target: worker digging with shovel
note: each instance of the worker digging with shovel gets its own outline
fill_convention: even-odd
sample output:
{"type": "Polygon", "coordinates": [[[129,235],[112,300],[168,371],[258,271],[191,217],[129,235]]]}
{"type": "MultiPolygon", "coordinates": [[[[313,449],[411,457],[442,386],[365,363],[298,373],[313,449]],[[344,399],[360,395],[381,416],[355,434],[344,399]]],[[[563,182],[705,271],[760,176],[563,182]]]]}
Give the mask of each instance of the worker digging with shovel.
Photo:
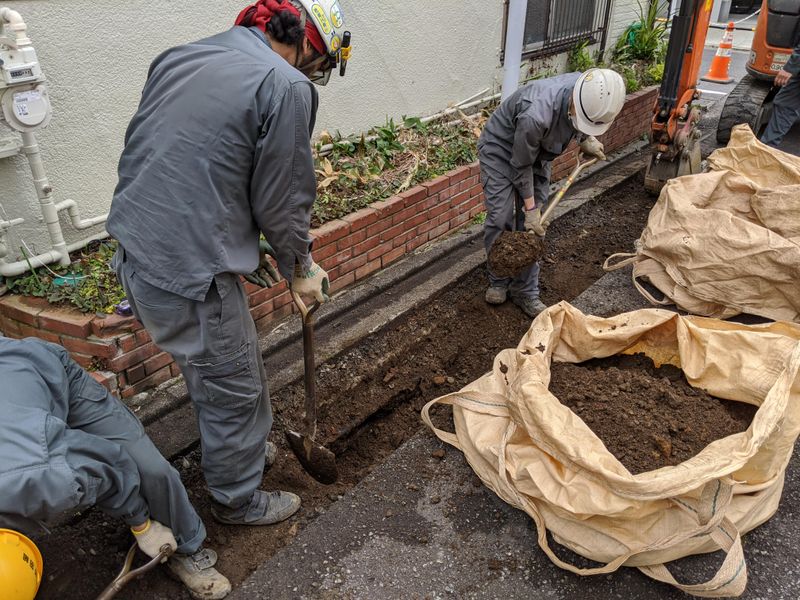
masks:
{"type": "MultiPolygon", "coordinates": [[[[493,245],[503,231],[526,231],[543,238],[548,224],[542,222],[542,213],[548,202],[551,167],[551,161],[564,152],[573,138],[579,136],[581,153],[605,161],[603,145],[594,137],[606,132],[622,109],[626,93],[624,81],[617,72],[607,69],[591,69],[583,73],[571,73],[529,83],[505,100],[491,116],[478,142],[479,160],[487,214],[484,237],[486,251],[489,255],[493,245]]],[[[485,295],[486,302],[496,305],[503,304],[509,297],[531,319],[546,308],[539,295],[539,262],[534,262],[514,277],[503,277],[489,272],[489,286],[485,295]]]]}
{"type": "Polygon", "coordinates": [[[203,471],[212,499],[212,515],[223,524],[257,526],[279,523],[300,509],[301,499],[292,492],[259,490],[264,470],[276,459],[276,446],[267,440],[273,421],[266,376],[257,333],[240,276],[258,271],[251,279],[267,284],[271,269],[262,251],[270,251],[293,293],[326,302],[330,277],[311,257],[310,218],[317,188],[310,142],[319,101],[313,83],[325,85],[337,64],[343,73],[350,47],[338,0],[260,0],[241,11],[233,28],[219,35],[165,51],[152,63],[138,110],[129,125],[119,166],[119,179],[107,224],[108,231],[120,244],[113,263],[134,313],[160,348],[170,353],[181,369],[196,411],[200,433],[203,471]],[[272,246],[258,242],[262,233],[272,246]]]}

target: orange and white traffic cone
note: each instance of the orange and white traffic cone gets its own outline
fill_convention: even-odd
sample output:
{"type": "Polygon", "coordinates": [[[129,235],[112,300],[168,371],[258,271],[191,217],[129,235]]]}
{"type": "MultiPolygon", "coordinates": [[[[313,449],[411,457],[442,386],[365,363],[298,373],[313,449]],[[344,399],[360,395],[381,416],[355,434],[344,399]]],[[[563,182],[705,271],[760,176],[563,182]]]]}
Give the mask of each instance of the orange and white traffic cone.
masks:
{"type": "Polygon", "coordinates": [[[709,70],[707,74],[701,78],[704,81],[726,84],[734,81],[729,72],[733,45],[733,32],[735,26],[733,22],[729,22],[716,53],[713,59],[709,70]]]}

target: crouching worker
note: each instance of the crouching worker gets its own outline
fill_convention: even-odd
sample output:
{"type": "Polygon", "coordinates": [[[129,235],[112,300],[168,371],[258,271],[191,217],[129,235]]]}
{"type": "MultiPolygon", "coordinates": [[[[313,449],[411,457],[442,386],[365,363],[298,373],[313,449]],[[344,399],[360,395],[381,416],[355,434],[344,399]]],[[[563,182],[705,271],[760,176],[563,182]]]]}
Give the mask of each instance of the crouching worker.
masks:
{"type": "MultiPolygon", "coordinates": [[[[479,158],[487,213],[484,238],[486,252],[503,231],[525,230],[544,237],[545,227],[540,220],[548,201],[551,169],[551,161],[564,152],[574,137],[579,136],[581,152],[604,161],[603,146],[594,136],[605,133],[621,110],[626,94],[624,81],[618,73],[608,69],[591,69],[583,73],[571,73],[533,82],[521,88],[503,102],[490,118],[478,142],[479,158]]],[[[508,297],[531,318],[546,308],[539,296],[539,279],[540,267],[537,262],[513,279],[501,278],[489,273],[489,286],[485,298],[489,304],[503,304],[508,297]]]]}
{"type": "Polygon", "coordinates": [[[206,534],[203,523],[191,504],[179,476],[151,442],[138,419],[117,399],[72,360],[63,348],[36,339],[14,340],[0,336],[0,475],[0,527],[26,532],[68,511],[83,510],[95,505],[110,516],[121,519],[130,527],[141,550],[150,557],[156,557],[165,543],[175,550],[166,565],[187,587],[194,598],[223,599],[230,591],[229,581],[215,569],[216,553],[202,547],[206,534]]]}

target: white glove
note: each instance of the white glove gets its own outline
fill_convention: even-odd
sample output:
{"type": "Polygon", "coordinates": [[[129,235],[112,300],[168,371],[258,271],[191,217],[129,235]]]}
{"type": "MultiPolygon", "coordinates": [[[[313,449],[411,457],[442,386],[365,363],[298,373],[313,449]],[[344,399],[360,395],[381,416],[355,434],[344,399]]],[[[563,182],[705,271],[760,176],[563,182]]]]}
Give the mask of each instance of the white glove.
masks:
{"type": "MultiPolygon", "coordinates": [[[[144,529],[137,532],[132,529],[136,541],[141,551],[151,558],[155,558],[160,553],[161,549],[165,544],[170,546],[174,552],[177,548],[177,543],[173,533],[169,528],[154,520],[148,519],[144,529]]],[[[164,562],[168,559],[166,557],[160,562],[164,562]]]]}
{"type": "Polygon", "coordinates": [[[540,237],[544,237],[546,232],[545,226],[542,224],[541,215],[541,208],[535,208],[531,210],[526,210],[525,215],[525,231],[533,233],[540,237]]]}
{"type": "Polygon", "coordinates": [[[303,296],[310,296],[315,298],[319,303],[323,303],[328,300],[329,282],[328,273],[313,261],[308,270],[304,270],[298,263],[295,267],[294,274],[291,290],[303,296]]]}
{"type": "Polygon", "coordinates": [[[584,155],[602,160],[606,160],[606,157],[604,153],[604,146],[593,136],[587,136],[580,144],[580,149],[584,155]]]}

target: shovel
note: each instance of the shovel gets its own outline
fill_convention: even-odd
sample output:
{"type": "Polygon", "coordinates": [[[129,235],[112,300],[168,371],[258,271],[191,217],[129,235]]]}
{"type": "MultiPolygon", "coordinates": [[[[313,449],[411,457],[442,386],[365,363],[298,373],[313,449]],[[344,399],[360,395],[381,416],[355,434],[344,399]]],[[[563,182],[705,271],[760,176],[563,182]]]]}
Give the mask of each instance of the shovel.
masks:
{"type": "Polygon", "coordinates": [[[315,479],[321,483],[328,485],[334,483],[338,478],[338,473],[335,454],[322,445],[315,441],[317,426],[317,410],[315,380],[315,364],[314,347],[313,316],[320,305],[318,301],[309,309],[297,293],[292,292],[292,297],[300,312],[302,321],[304,362],[305,408],[303,432],[287,431],[286,436],[289,444],[304,469],[315,479]]]}
{"type": "MultiPolygon", "coordinates": [[[[497,277],[515,277],[530,265],[539,261],[544,254],[546,249],[543,238],[534,237],[529,233],[522,230],[512,232],[503,232],[494,243],[488,257],[489,270],[497,277]]],[[[541,222],[546,228],[553,213],[564,197],[566,193],[585,169],[595,164],[599,160],[595,158],[585,162],[580,162],[583,155],[579,154],[577,164],[546,209],[541,218],[541,222]]]]}

